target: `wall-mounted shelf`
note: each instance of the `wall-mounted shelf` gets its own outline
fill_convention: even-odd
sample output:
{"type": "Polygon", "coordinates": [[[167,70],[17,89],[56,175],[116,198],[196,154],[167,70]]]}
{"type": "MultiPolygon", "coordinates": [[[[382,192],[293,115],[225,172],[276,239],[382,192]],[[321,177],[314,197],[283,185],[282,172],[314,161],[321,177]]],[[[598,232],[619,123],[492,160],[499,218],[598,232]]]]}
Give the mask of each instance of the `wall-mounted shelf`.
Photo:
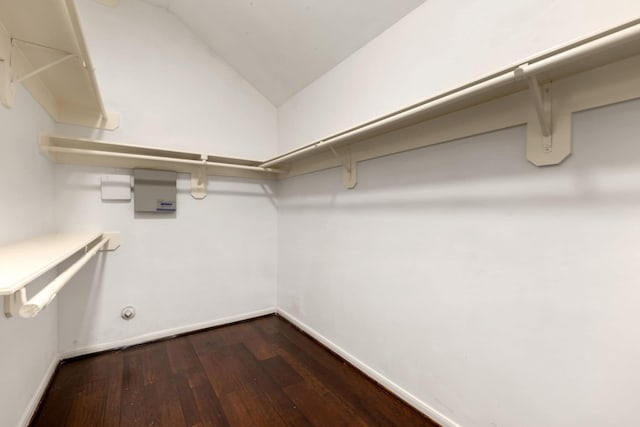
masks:
{"type": "Polygon", "coordinates": [[[640,18],[619,27],[567,44],[485,77],[403,109],[288,152],[266,161],[243,160],[70,138],[42,136],[41,148],[57,162],[131,168],[168,169],[192,174],[192,192],[197,199],[206,196],[206,175],[240,176],[254,178],[281,179],[328,168],[343,167],[345,188],[354,188],[357,183],[357,162],[519,125],[527,125],[526,157],[533,165],[542,166],[559,164],[571,154],[571,127],[572,113],[640,97],[640,18]]]}
{"type": "Polygon", "coordinates": [[[0,100],[6,107],[12,107],[15,101],[15,86],[21,82],[56,122],[106,129],[116,129],[119,124],[119,114],[109,113],[104,108],[91,61],[84,39],[74,0],[20,0],[20,1],[0,1],[0,100]]]}
{"type": "Polygon", "coordinates": [[[85,164],[94,166],[128,168],[133,169],[147,169],[170,170],[183,173],[190,173],[192,177],[192,194],[197,198],[203,198],[206,194],[207,175],[241,177],[259,179],[274,179],[282,172],[276,168],[260,167],[260,161],[224,157],[123,144],[83,139],[45,135],[41,135],[40,142],[41,149],[53,160],[57,162],[75,164],[85,164]]]}
{"type": "Polygon", "coordinates": [[[527,124],[527,158],[537,166],[560,164],[571,153],[571,113],[640,97],[640,18],[617,27],[558,47],[487,76],[421,102],[306,145],[263,162],[260,166],[284,168],[287,172],[283,178],[335,167],[343,167],[345,184],[349,188],[355,187],[357,162],[509,127],[527,124]],[[392,131],[402,132],[402,138],[389,136],[392,131]]]}
{"type": "MultiPolygon", "coordinates": [[[[14,315],[21,308],[15,303],[21,299],[26,301],[25,286],[81,251],[88,252],[90,247],[106,250],[115,250],[120,244],[119,233],[58,233],[38,237],[22,242],[0,247],[0,296],[5,296],[5,314],[14,315]]],[[[42,292],[47,291],[46,287],[42,292]]]]}

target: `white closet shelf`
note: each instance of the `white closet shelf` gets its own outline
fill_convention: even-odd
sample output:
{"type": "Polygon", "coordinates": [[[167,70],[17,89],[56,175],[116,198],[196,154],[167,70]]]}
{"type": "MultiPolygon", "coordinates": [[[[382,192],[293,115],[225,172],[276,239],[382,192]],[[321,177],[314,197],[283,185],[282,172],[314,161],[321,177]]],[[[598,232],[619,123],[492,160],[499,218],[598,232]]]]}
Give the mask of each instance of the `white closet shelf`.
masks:
{"type": "Polygon", "coordinates": [[[272,178],[283,172],[275,168],[261,167],[260,161],[225,157],[181,151],[171,150],[78,138],[72,138],[42,134],[40,138],[40,147],[52,160],[63,163],[80,164],[109,167],[134,168],[169,169],[177,172],[190,173],[196,169],[205,168],[208,174],[223,176],[236,176],[263,179],[272,178]]]}
{"type": "Polygon", "coordinates": [[[97,83],[93,67],[84,38],[74,0],[21,0],[19,1],[0,1],[0,102],[11,108],[15,102],[15,86],[20,82],[44,108],[56,122],[106,129],[116,129],[119,124],[119,115],[105,110],[97,83]]]}
{"type": "Polygon", "coordinates": [[[71,279],[74,275],[100,251],[113,251],[120,246],[120,233],[88,233],[61,233],[42,236],[18,243],[0,247],[0,294],[4,299],[4,308],[5,316],[12,317],[19,315],[24,318],[31,318],[36,316],[53,301],[57,294],[71,279]],[[83,251],[83,255],[64,271],[60,273],[34,296],[28,300],[26,286],[31,282],[59,265],[66,260],[83,251]]]}
{"type": "Polygon", "coordinates": [[[58,233],[41,236],[22,242],[0,247],[0,296],[7,296],[15,293],[31,282],[58,265],[78,252],[83,250],[102,237],[103,233],[96,232],[92,233],[58,233]]]}
{"type": "Polygon", "coordinates": [[[640,56],[640,18],[623,25],[574,41],[527,59],[497,72],[402,109],[316,141],[263,162],[263,167],[282,167],[288,171],[286,177],[338,166],[345,167],[345,185],[355,183],[355,162],[383,156],[511,126],[527,124],[536,130],[529,133],[527,155],[530,161],[539,166],[558,164],[569,154],[570,132],[564,114],[622,101],[640,96],[637,87],[638,63],[628,59],[640,56]],[[431,134],[420,142],[404,145],[388,138],[385,143],[380,143],[386,133],[432,121],[433,127],[423,126],[431,134]],[[537,138],[541,149],[535,149],[531,140],[537,138]],[[615,64],[624,63],[630,67],[625,71],[615,64]],[[564,100],[553,99],[555,95],[564,96],[564,100]],[[621,78],[624,88],[617,87],[621,78]],[[525,94],[524,98],[516,99],[518,94],[525,94]],[[492,114],[484,114],[478,106],[492,114]],[[445,127],[456,127],[453,132],[445,127]],[[473,119],[472,114],[483,121],[473,119]],[[551,107],[561,106],[560,110],[551,107]]]}
{"type": "Polygon", "coordinates": [[[279,179],[336,167],[344,168],[344,186],[354,188],[357,182],[357,162],[519,125],[527,125],[526,157],[533,165],[542,166],[560,164],[571,152],[572,113],[640,97],[640,18],[617,27],[586,37],[540,54],[490,75],[397,111],[319,140],[265,161],[246,160],[73,138],[41,136],[41,148],[56,162],[130,168],[168,169],[192,174],[192,193],[197,199],[206,196],[206,175],[236,176],[267,179],[279,179]]]}

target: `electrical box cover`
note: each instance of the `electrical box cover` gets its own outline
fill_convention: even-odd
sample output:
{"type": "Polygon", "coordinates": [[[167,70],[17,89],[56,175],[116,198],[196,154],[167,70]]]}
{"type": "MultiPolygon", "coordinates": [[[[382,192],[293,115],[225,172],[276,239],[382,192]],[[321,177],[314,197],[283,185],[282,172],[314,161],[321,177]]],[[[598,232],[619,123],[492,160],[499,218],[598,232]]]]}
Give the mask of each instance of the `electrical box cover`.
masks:
{"type": "Polygon", "coordinates": [[[172,213],[176,212],[176,205],[177,185],[176,187],[177,176],[177,172],[139,169],[134,169],[134,206],[135,212],[144,213],[172,213]]]}

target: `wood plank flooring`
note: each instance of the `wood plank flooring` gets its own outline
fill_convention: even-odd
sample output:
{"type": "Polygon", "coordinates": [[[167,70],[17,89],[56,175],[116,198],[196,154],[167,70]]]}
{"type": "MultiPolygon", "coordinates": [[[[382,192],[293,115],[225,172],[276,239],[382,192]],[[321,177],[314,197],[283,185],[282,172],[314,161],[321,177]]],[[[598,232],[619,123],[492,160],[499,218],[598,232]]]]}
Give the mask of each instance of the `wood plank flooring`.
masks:
{"type": "Polygon", "coordinates": [[[433,426],[437,425],[389,393],[286,321],[276,315],[244,322],[64,363],[60,366],[40,407],[31,423],[32,427],[73,426],[83,427],[106,426],[165,426],[170,427],[195,426],[433,426]]]}

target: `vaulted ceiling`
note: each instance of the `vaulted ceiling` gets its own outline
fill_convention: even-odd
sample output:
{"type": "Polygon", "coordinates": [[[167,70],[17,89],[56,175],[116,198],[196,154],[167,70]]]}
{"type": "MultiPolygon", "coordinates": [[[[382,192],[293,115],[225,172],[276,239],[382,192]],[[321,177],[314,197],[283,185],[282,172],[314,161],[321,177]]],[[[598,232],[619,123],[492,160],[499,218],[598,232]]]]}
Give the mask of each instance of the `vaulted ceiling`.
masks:
{"type": "Polygon", "coordinates": [[[276,106],[280,105],[291,96],[328,71],[424,2],[426,0],[145,0],[152,5],[165,8],[174,14],[201,37],[212,51],[227,62],[276,106]]]}

